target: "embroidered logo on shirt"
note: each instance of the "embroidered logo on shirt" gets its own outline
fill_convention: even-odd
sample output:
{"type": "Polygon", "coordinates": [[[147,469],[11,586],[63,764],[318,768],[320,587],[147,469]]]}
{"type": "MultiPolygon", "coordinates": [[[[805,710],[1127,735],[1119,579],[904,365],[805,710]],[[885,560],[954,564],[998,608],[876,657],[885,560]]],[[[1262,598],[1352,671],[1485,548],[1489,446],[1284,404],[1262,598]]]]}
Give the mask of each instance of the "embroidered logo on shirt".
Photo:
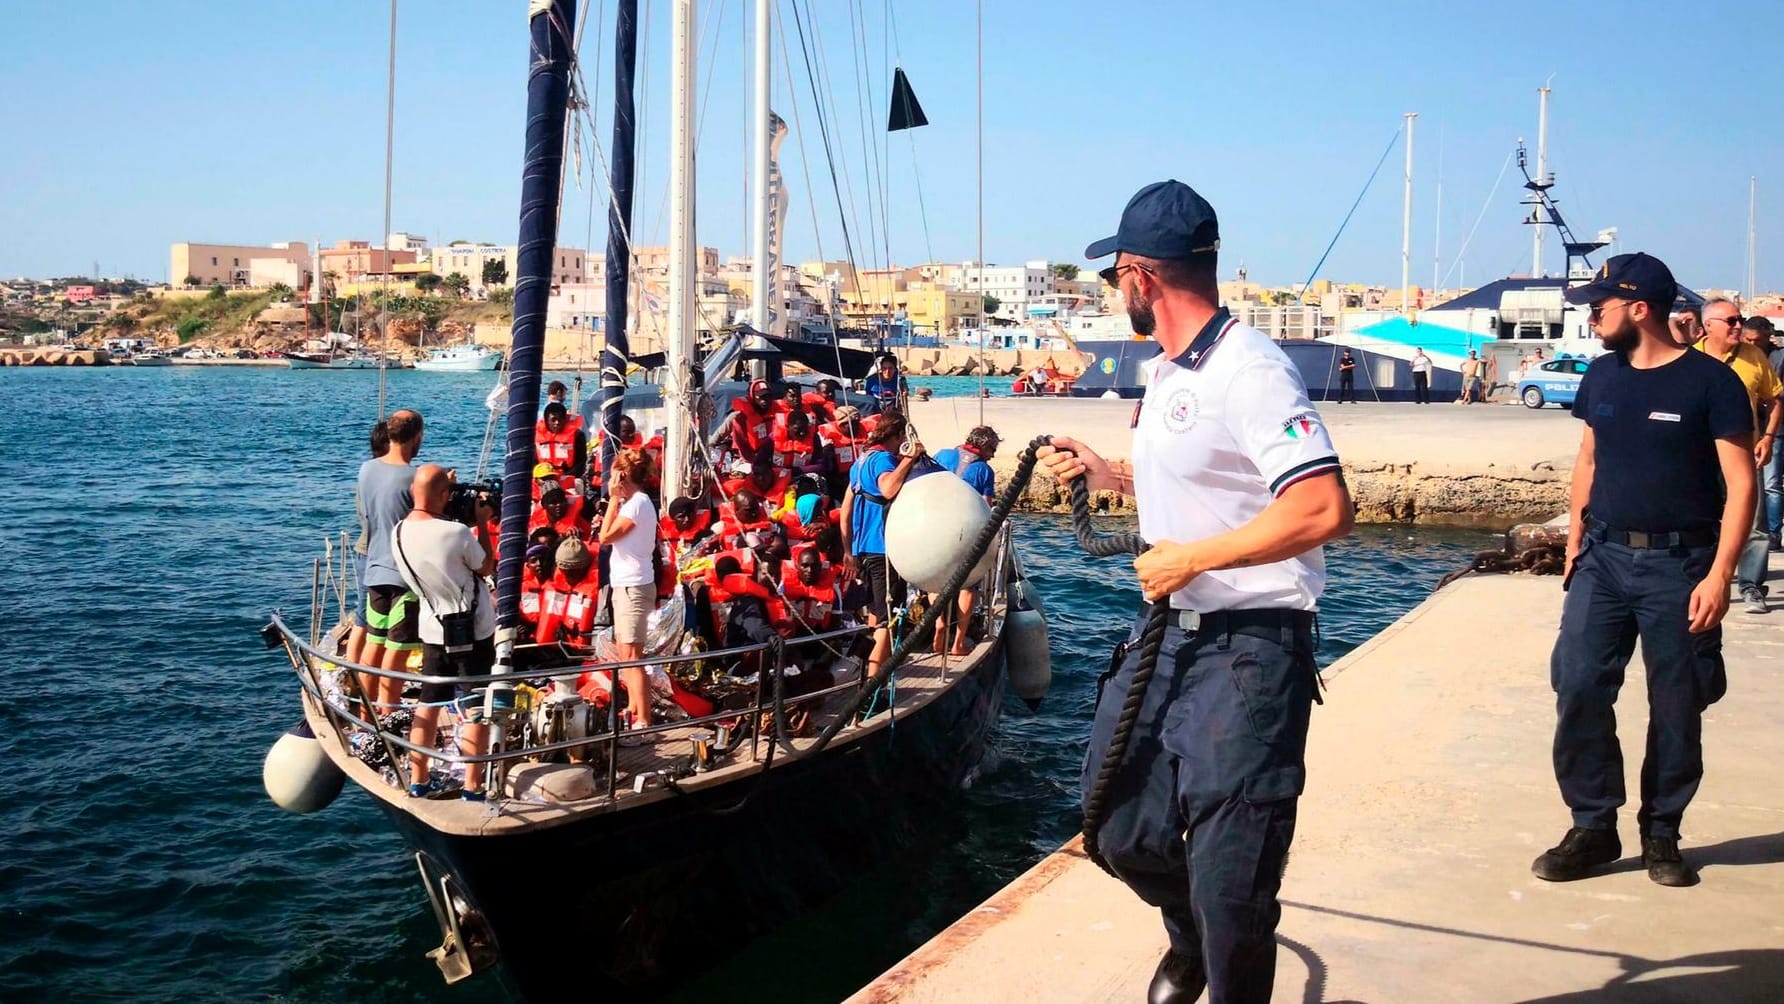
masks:
{"type": "Polygon", "coordinates": [[[1193,391],[1185,388],[1176,391],[1168,398],[1163,413],[1164,423],[1168,430],[1175,433],[1187,432],[1195,425],[1199,414],[1199,402],[1193,391]]]}
{"type": "Polygon", "coordinates": [[[1283,431],[1286,437],[1292,440],[1298,440],[1307,438],[1313,435],[1318,423],[1317,416],[1310,413],[1301,413],[1290,417],[1283,425],[1283,431]]]}
{"type": "Polygon", "coordinates": [[[1649,413],[1648,420],[1672,422],[1676,423],[1682,421],[1682,416],[1676,413],[1655,411],[1649,413]]]}

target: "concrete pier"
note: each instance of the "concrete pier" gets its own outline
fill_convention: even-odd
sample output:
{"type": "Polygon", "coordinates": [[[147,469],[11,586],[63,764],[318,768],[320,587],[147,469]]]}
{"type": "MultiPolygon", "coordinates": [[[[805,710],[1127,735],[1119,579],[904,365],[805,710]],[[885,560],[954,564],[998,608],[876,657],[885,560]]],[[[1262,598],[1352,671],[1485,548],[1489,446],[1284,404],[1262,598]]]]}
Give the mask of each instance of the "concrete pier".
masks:
{"type": "MultiPolygon", "coordinates": [[[[1609,875],[1562,885],[1533,878],[1530,861],[1559,838],[1569,823],[1549,766],[1555,704],[1546,669],[1562,597],[1555,577],[1472,576],[1451,584],[1327,671],[1326,705],[1315,708],[1308,752],[1309,778],[1282,893],[1276,1001],[1579,1001],[1774,1002],[1784,998],[1784,791],[1776,767],[1784,751],[1784,608],[1763,616],[1732,610],[1724,624],[1729,694],[1704,714],[1706,778],[1684,821],[1682,850],[1703,877],[1697,888],[1671,889],[1651,884],[1640,865],[1633,803],[1619,821],[1625,856],[1609,875]]],[[[1025,1002],[1140,1001],[1166,941],[1156,913],[1087,860],[1074,840],[851,998],[858,1002],[1020,1001],[1025,1002]]],[[[1630,668],[1618,717],[1629,791],[1635,800],[1646,719],[1640,654],[1630,668]]]]}
{"type": "MultiPolygon", "coordinates": [[[[1541,522],[1567,507],[1568,482],[1581,434],[1581,425],[1560,408],[1533,409],[1511,405],[1326,404],[1319,409],[1339,451],[1361,521],[1501,528],[1520,522],[1541,522]]],[[[927,447],[934,451],[961,442],[966,432],[982,421],[996,428],[1005,442],[993,466],[1006,477],[1026,443],[1039,433],[1072,435],[1110,459],[1129,457],[1136,401],[1089,399],[1002,399],[950,398],[911,403],[912,418],[927,447]]],[[[1026,499],[1028,510],[1066,511],[1066,496],[1051,480],[1037,474],[1026,499]]]]}

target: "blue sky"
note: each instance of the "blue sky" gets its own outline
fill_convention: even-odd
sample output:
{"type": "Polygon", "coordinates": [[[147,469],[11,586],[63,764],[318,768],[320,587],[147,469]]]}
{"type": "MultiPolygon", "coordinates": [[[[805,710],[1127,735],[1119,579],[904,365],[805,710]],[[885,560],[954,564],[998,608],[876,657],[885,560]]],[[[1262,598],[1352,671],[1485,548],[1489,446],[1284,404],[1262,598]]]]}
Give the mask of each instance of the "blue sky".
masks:
{"type": "MultiPolygon", "coordinates": [[[[1146,182],[1172,176],[1196,186],[1221,212],[1226,276],[1243,261],[1254,280],[1285,284],[1306,278],[1406,111],[1418,111],[1412,280],[1431,282],[1441,160],[1443,269],[1450,268],[1518,137],[1535,144],[1538,86],[1554,74],[1549,157],[1563,211],[1582,239],[1616,225],[1623,249],[1657,253],[1690,285],[1740,286],[1745,274],[1748,177],[1759,177],[1759,287],[1784,289],[1784,135],[1777,124],[1778,74],[1746,40],[1784,37],[1784,4],[1755,2],[1560,4],[1524,9],[1474,3],[985,2],[985,255],[995,263],[1041,258],[1076,262],[1087,242],[1112,231],[1126,197],[1146,182]]],[[[379,239],[381,235],[387,5],[374,0],[271,4],[124,1],[85,3],[78,19],[56,4],[13,5],[0,80],[8,143],[0,149],[0,275],[127,274],[164,281],[170,242],[379,239]]],[[[965,0],[803,0],[822,39],[861,264],[969,259],[976,253],[974,10],[965,0]],[[886,141],[883,126],[892,63],[903,63],[933,125],[886,141]],[[867,201],[885,190],[890,233],[869,231],[867,201]],[[890,165],[876,182],[863,167],[870,158],[890,165]],[[871,107],[854,83],[858,72],[869,79],[871,107]]],[[[515,240],[527,53],[521,0],[404,0],[399,14],[394,226],[438,239],[515,240]]],[[[747,0],[703,0],[698,233],[702,243],[743,254],[747,0]]],[[[790,190],[787,257],[841,256],[842,239],[796,36],[787,39],[812,185],[795,134],[782,149],[790,190]]],[[[1320,275],[1341,280],[1398,283],[1402,149],[1396,147],[1320,275]]],[[[643,0],[647,12],[639,241],[661,241],[667,143],[669,4],[643,0]]],[[[1530,229],[1522,226],[1515,164],[1493,197],[1460,271],[1470,284],[1530,268],[1530,229]]],[[[599,162],[591,150],[579,185],[568,184],[560,242],[603,246],[599,162]]],[[[602,104],[598,136],[607,145],[612,0],[591,0],[584,69],[602,104]]],[[[776,107],[794,119],[777,46],[776,107]]],[[[779,0],[777,27],[791,32],[789,0],[779,0]]],[[[1559,265],[1558,240],[1544,254],[1551,272],[1559,265]]]]}

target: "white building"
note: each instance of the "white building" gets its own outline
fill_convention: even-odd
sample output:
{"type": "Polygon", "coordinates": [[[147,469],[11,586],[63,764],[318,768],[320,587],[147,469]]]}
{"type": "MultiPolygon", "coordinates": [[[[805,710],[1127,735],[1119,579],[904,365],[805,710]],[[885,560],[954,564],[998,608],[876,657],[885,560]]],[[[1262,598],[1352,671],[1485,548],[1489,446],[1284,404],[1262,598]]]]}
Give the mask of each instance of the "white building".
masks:
{"type": "Polygon", "coordinates": [[[424,236],[412,234],[405,232],[393,232],[388,234],[385,244],[386,249],[396,251],[407,251],[416,253],[418,260],[427,256],[429,249],[429,243],[424,236]]]}
{"type": "Polygon", "coordinates": [[[999,302],[995,316],[1011,320],[1025,320],[1029,303],[1053,292],[1053,277],[1047,261],[1029,261],[1023,266],[1008,266],[986,265],[982,269],[967,261],[959,267],[957,288],[964,291],[976,291],[994,298],[999,302]]]}
{"type": "MultiPolygon", "coordinates": [[[[499,285],[512,287],[518,272],[518,247],[513,245],[503,246],[470,242],[456,242],[431,250],[430,270],[443,277],[456,272],[465,276],[469,282],[469,290],[475,295],[487,295],[487,285],[483,280],[483,269],[490,260],[503,261],[507,280],[499,285]]],[[[552,286],[586,282],[587,252],[581,248],[557,247],[553,250],[550,279],[552,286]]]]}

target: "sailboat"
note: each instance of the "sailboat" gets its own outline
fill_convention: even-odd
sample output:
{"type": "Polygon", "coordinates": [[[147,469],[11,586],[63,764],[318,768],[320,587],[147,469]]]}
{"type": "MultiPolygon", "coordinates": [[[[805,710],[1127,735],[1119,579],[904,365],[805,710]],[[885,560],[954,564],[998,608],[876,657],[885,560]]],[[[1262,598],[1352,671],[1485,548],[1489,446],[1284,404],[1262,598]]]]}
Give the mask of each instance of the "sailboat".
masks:
{"type": "MultiPolygon", "coordinates": [[[[653,615],[648,659],[673,677],[724,674],[741,681],[716,710],[621,733],[616,715],[535,697],[544,677],[572,679],[589,667],[566,657],[514,673],[522,556],[525,549],[551,250],[555,243],[575,9],[573,0],[538,0],[530,12],[528,107],[514,322],[507,395],[498,595],[497,673],[470,678],[495,726],[488,803],[415,798],[367,760],[399,762],[408,738],[396,725],[370,726],[355,714],[359,673],[382,673],[340,658],[344,628],[325,613],[344,573],[315,574],[308,630],[277,614],[263,632],[269,646],[282,649],[299,680],[303,722],[275,744],[266,767],[269,794],[294,812],[321,809],[349,781],[366,792],[408,842],[443,943],[429,954],[449,983],[498,966],[525,997],[658,994],[828,896],[898,842],[962,785],[984,751],[1006,687],[1005,640],[1029,612],[1014,603],[1019,574],[1007,524],[988,518],[947,572],[943,593],[970,581],[981,589],[981,630],[965,656],[909,655],[902,642],[881,672],[867,681],[849,651],[865,631],[858,626],[717,652],[701,651],[687,640],[679,597],[653,615]],[[790,697],[789,652],[818,645],[833,652],[831,685],[790,697]]],[[[705,471],[703,379],[740,358],[695,359],[692,116],[694,0],[675,0],[670,321],[662,378],[665,495],[700,492],[705,471]]],[[[628,261],[636,0],[619,4],[612,238],[628,261]]],[[[607,449],[616,441],[626,371],[625,268],[612,269],[602,400],[607,449]]],[[[919,480],[945,489],[954,475],[939,471],[919,480]]],[[[462,765],[466,758],[438,749],[435,761],[462,765]]],[[[758,25],[766,25],[768,0],[758,0],[758,25]]]]}

